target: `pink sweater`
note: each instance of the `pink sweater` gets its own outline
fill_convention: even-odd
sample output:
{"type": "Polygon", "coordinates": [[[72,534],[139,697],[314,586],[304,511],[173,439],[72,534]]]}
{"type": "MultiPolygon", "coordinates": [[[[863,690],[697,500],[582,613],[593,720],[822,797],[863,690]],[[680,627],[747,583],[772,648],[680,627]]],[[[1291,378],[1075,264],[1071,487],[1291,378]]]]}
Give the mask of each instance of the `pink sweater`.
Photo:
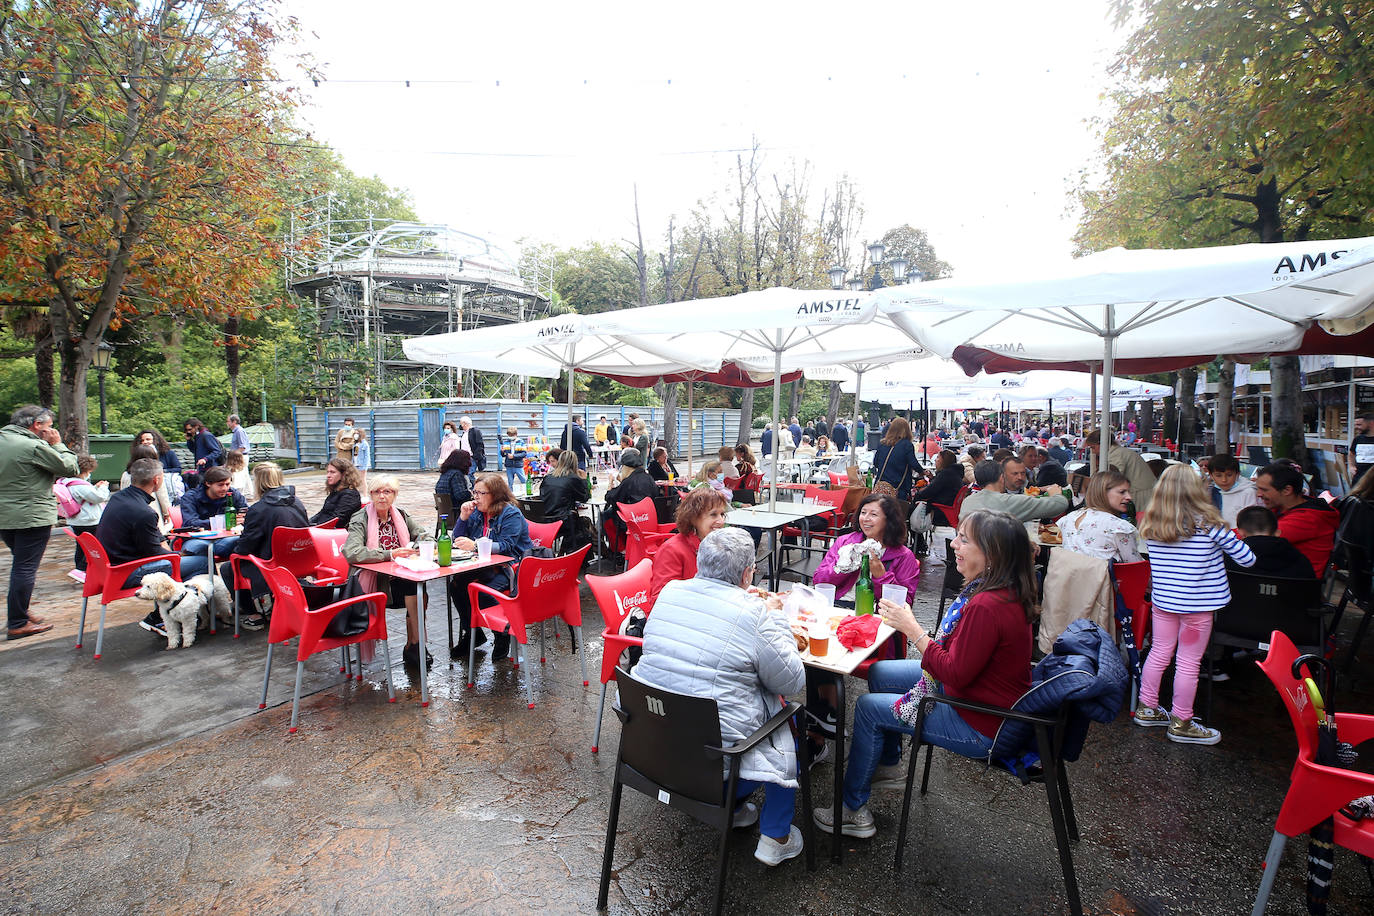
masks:
{"type": "MultiPolygon", "coordinates": [[[[886,570],[884,575],[873,579],[875,592],[880,592],[883,584],[895,584],[907,587],[910,595],[915,593],[919,579],[920,563],[908,547],[902,545],[886,549],[882,557],[882,562],[886,570]]],[[[862,532],[855,531],[840,537],[830,547],[813,577],[813,582],[835,584],[837,596],[843,596],[853,588],[858,578],[858,570],[844,574],[834,569],[840,547],[860,542],[865,538],[862,532]]]]}

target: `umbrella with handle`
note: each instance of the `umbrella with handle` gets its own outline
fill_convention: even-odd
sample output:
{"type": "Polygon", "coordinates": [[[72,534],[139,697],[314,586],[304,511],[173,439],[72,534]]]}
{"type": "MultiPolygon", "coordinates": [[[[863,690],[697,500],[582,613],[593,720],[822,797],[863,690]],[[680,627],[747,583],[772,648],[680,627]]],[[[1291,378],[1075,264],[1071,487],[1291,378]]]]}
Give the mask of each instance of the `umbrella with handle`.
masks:
{"type": "MultiPolygon", "coordinates": [[[[1296,351],[1315,327],[1332,336],[1359,333],[1374,299],[1374,238],[1351,239],[1168,250],[1110,250],[1048,269],[1032,280],[996,283],[943,280],[877,291],[880,309],[938,355],[957,358],[971,373],[987,367],[1002,369],[1037,363],[1076,368],[1100,361],[1102,376],[1112,378],[1120,358],[1131,361],[1129,371],[1162,371],[1207,361],[1219,353],[1282,353],[1296,351]]],[[[1110,432],[1106,397],[1098,415],[1104,438],[1110,432]]]]}
{"type": "MultiPolygon", "coordinates": [[[[910,359],[922,352],[907,331],[879,313],[873,293],[826,290],[801,290],[779,287],[734,295],[625,310],[614,314],[621,334],[652,353],[680,351],[717,354],[723,362],[736,364],[753,375],[765,374],[773,380],[772,428],[776,429],[779,417],[782,379],[786,372],[826,365],[877,365],[888,359],[910,359]]],[[[770,479],[770,508],[776,499],[778,449],[773,449],[770,479]]]]}

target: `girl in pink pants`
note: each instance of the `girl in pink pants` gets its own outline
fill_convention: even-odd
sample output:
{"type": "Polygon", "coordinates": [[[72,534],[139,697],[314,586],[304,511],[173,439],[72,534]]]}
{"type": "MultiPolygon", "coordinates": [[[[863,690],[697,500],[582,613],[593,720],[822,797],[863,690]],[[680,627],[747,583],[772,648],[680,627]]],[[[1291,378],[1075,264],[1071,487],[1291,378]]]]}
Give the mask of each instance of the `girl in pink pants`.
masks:
{"type": "Polygon", "coordinates": [[[1142,727],[1167,726],[1171,742],[1211,745],[1220,741],[1220,731],[1205,726],[1192,716],[1201,659],[1210,639],[1214,612],[1230,603],[1230,593],[1223,557],[1229,555],[1239,566],[1250,567],[1256,560],[1250,549],[1233,535],[1210,500],[1199,476],[1187,465],[1174,465],[1164,471],[1141,518],[1140,531],[1147,541],[1151,571],[1153,643],[1143,671],[1134,723],[1142,727]],[[1159,706],[1159,688],[1163,673],[1176,655],[1172,713],[1159,706]]]}

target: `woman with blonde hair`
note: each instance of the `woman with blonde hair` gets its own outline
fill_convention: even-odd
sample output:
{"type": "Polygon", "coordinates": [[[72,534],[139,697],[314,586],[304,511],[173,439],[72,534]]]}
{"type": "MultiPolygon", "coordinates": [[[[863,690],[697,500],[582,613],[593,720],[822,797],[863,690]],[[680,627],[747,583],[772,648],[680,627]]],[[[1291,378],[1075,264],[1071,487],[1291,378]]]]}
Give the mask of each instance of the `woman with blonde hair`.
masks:
{"type": "Polygon", "coordinates": [[[1114,470],[1106,470],[1093,475],[1089,480],[1085,496],[1086,506],[1067,515],[1059,523],[1065,549],[1086,555],[1119,562],[1135,562],[1140,560],[1137,530],[1123,517],[1131,497],[1129,480],[1122,474],[1114,470]]]}
{"type": "Polygon", "coordinates": [[[650,444],[646,425],[644,419],[636,418],[632,424],[633,447],[637,448],[643,457],[650,455],[650,444]]]}
{"type": "MultiPolygon", "coordinates": [[[[430,538],[425,528],[395,503],[399,490],[399,480],[391,474],[374,475],[370,483],[371,503],[353,515],[343,549],[343,556],[351,563],[377,563],[418,555],[417,543],[430,538]]],[[[417,588],[414,582],[361,570],[360,583],[365,593],[379,591],[388,594],[388,607],[404,606],[406,610],[406,642],[402,656],[404,663],[418,665],[420,657],[417,588]]],[[[426,651],[426,666],[432,664],[432,659],[426,651]]]]}
{"type": "Polygon", "coordinates": [[[1220,741],[1220,731],[1205,726],[1192,716],[1201,660],[1210,639],[1214,612],[1230,603],[1230,594],[1224,555],[1246,568],[1255,564],[1255,554],[1232,533],[1211,501],[1201,479],[1187,465],[1173,465],[1165,469],[1153,491],[1152,500],[1141,516],[1140,531],[1147,541],[1151,567],[1153,645],[1143,671],[1134,722],[1140,727],[1165,726],[1171,742],[1211,745],[1220,741]],[[1164,671],[1176,653],[1172,712],[1158,705],[1160,684],[1164,671]]]}
{"type": "Polygon", "coordinates": [[[251,502],[257,498],[254,484],[255,478],[249,474],[246,454],[240,449],[231,449],[226,453],[224,466],[231,474],[230,482],[232,488],[237,489],[242,493],[245,499],[251,502]]]}
{"type": "MultiPolygon", "coordinates": [[[[293,486],[285,485],[281,467],[273,462],[261,462],[254,466],[252,477],[260,497],[243,515],[243,532],[234,549],[235,554],[270,560],[272,556],[272,535],[277,528],[303,528],[309,525],[308,513],[297,497],[293,486]]],[[[252,595],[259,596],[267,592],[266,585],[256,567],[246,563],[239,566],[250,583],[252,595]]],[[[249,614],[240,619],[241,624],[248,629],[260,629],[264,621],[260,614],[249,614]]],[[[220,564],[220,576],[232,593],[233,587],[233,574],[230,562],[220,564]]]]}
{"type": "Polygon", "coordinates": [[[719,460],[712,459],[704,463],[693,479],[692,487],[697,488],[704,484],[710,487],[725,497],[728,502],[733,499],[733,493],[725,487],[722,478],[722,466],[719,460]]]}

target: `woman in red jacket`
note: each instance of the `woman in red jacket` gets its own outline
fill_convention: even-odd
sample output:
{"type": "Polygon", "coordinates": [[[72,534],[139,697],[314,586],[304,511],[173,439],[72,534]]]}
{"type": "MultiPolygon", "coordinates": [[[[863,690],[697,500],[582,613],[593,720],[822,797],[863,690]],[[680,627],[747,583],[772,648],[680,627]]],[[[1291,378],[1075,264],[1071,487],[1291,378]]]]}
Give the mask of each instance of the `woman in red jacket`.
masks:
{"type": "Polygon", "coordinates": [[[653,568],[648,605],[651,608],[662,588],[670,581],[692,579],[697,573],[696,555],[702,538],[711,532],[726,525],[725,518],[731,507],[727,498],[718,491],[708,487],[699,487],[688,492],[681,501],[676,512],[675,521],[679,533],[663,543],[652,559],[653,568]]]}
{"type": "MultiPolygon", "coordinates": [[[[845,774],[841,833],[863,838],[876,834],[876,825],[865,804],[873,788],[904,788],[906,772],[900,764],[902,736],[915,730],[897,708],[910,715],[922,694],[933,693],[1009,708],[1030,688],[1032,640],[1030,624],[1036,592],[1032,550],[1024,525],[1006,513],[977,510],[962,520],[953,544],[957,566],[968,584],[943,618],[939,631],[932,637],[915,619],[909,606],[881,601],[883,620],[905,634],[921,659],[876,662],[869,670],[869,693],[858,699],[848,768],[845,774]]],[[[991,715],[959,710],[945,704],[936,704],[923,720],[922,739],[970,758],[986,757],[1001,720],[991,715]]],[[[815,822],[824,830],[833,830],[834,812],[828,807],[813,811],[815,822]]]]}

